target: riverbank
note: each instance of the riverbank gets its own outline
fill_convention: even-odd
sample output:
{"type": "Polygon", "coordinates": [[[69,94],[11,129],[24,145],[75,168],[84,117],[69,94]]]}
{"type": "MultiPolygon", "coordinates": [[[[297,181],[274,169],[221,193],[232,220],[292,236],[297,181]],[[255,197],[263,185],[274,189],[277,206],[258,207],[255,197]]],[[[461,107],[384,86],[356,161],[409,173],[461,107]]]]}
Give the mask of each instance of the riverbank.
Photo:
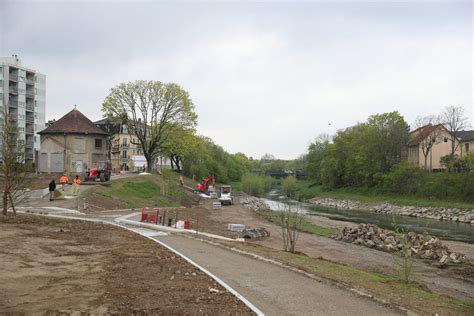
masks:
{"type": "Polygon", "coordinates": [[[331,190],[327,190],[319,185],[312,185],[311,181],[303,180],[297,180],[296,185],[297,194],[303,199],[308,200],[316,197],[321,198],[330,198],[340,200],[347,200],[358,201],[362,203],[373,204],[377,204],[388,203],[403,206],[430,207],[439,208],[452,208],[474,210],[474,203],[462,202],[464,201],[438,199],[435,197],[429,198],[431,199],[402,195],[396,195],[380,194],[375,191],[375,189],[363,188],[342,188],[331,190]]]}
{"type": "Polygon", "coordinates": [[[371,211],[378,213],[390,214],[439,220],[444,220],[470,224],[474,224],[474,209],[445,208],[441,207],[402,206],[389,203],[365,203],[360,201],[354,200],[314,197],[316,198],[309,199],[308,202],[319,206],[341,209],[371,211]]]}

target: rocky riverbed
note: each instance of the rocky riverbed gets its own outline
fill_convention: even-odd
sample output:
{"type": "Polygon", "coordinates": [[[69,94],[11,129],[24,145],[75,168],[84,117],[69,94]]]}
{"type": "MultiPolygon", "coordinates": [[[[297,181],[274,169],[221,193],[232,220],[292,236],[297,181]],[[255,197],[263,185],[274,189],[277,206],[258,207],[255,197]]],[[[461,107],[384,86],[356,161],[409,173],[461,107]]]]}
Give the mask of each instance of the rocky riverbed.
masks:
{"type": "Polygon", "coordinates": [[[438,238],[425,234],[420,234],[409,232],[406,234],[398,234],[392,231],[385,230],[373,224],[360,224],[356,227],[346,227],[338,231],[332,238],[355,244],[378,249],[390,252],[400,252],[405,251],[408,255],[420,258],[433,260],[437,261],[441,264],[446,264],[450,262],[459,263],[465,259],[464,255],[450,251],[438,238]]]}
{"type": "Polygon", "coordinates": [[[351,200],[343,200],[328,198],[317,198],[319,197],[309,200],[310,203],[326,207],[330,207],[348,209],[368,210],[379,213],[392,214],[406,216],[425,218],[441,220],[446,220],[458,222],[474,224],[474,209],[470,210],[454,208],[428,207],[405,206],[401,206],[388,203],[384,203],[373,205],[351,200]]]}
{"type": "Polygon", "coordinates": [[[255,211],[261,211],[268,210],[269,206],[262,200],[256,197],[250,196],[246,197],[244,197],[240,198],[240,204],[255,211]]]}

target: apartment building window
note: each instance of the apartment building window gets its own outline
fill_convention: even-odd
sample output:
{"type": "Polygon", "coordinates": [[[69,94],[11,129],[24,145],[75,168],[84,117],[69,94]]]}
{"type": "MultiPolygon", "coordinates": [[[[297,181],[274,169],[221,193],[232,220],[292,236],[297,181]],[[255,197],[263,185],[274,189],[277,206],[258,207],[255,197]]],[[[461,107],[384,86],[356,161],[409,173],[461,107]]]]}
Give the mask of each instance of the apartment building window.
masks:
{"type": "Polygon", "coordinates": [[[125,125],[121,125],[121,133],[123,134],[127,134],[128,132],[127,127],[125,125]]]}
{"type": "Polygon", "coordinates": [[[102,149],[102,139],[95,139],[95,148],[98,149],[102,149]]]}
{"type": "Polygon", "coordinates": [[[20,127],[18,128],[20,132],[24,132],[25,130],[25,128],[24,127],[20,127]]]}
{"type": "Polygon", "coordinates": [[[18,94],[23,95],[25,95],[26,92],[25,89],[18,89],[18,94]]]}
{"type": "Polygon", "coordinates": [[[465,146],[465,151],[466,153],[469,152],[469,143],[466,143],[465,146]]]}
{"type": "Polygon", "coordinates": [[[21,107],[25,107],[25,102],[22,101],[18,101],[18,106],[21,107]]]}
{"type": "Polygon", "coordinates": [[[127,158],[127,150],[123,150],[122,153],[122,158],[127,158]]]}
{"type": "Polygon", "coordinates": [[[37,107],[37,100],[34,100],[34,106],[37,107]]]}
{"type": "Polygon", "coordinates": [[[19,76],[18,78],[20,82],[24,82],[25,80],[25,78],[23,76],[19,76]]]}
{"type": "Polygon", "coordinates": [[[122,142],[122,146],[125,147],[129,146],[128,145],[128,139],[127,138],[123,138],[122,142]]]}
{"type": "Polygon", "coordinates": [[[23,114],[19,114],[18,117],[19,119],[24,120],[25,119],[25,115],[23,114]]]}

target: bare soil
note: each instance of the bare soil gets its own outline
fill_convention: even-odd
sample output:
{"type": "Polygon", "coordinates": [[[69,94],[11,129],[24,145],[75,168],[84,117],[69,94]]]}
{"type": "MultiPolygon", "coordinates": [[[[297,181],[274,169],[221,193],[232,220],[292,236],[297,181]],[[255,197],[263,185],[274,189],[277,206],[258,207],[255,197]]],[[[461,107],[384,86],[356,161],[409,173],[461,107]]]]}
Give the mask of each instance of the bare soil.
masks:
{"type": "Polygon", "coordinates": [[[0,312],[9,314],[70,313],[168,314],[172,315],[195,314],[250,314],[249,309],[206,275],[169,251],[149,240],[122,229],[107,225],[76,221],[61,220],[44,217],[20,215],[15,218],[0,216],[0,261],[2,265],[0,272],[0,312]]]}

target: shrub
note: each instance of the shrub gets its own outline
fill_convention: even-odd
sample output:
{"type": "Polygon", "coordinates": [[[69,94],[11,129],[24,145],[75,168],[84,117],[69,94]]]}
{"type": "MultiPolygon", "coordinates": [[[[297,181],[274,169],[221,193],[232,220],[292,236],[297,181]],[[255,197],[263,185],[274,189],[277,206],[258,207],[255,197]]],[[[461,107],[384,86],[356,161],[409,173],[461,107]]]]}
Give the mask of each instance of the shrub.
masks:
{"type": "Polygon", "coordinates": [[[260,197],[264,195],[267,192],[274,186],[275,180],[268,176],[261,176],[249,173],[242,175],[241,190],[250,195],[260,197]]]}
{"type": "Polygon", "coordinates": [[[287,176],[282,182],[282,193],[289,198],[295,198],[296,193],[297,189],[296,178],[293,176],[287,176]]]}

